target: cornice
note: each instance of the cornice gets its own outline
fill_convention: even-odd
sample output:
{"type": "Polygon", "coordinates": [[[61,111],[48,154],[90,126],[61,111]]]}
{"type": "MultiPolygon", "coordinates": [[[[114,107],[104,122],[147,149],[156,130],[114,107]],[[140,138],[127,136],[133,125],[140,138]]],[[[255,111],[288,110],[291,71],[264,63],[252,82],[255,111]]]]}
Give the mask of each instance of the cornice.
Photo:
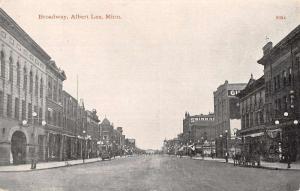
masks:
{"type": "Polygon", "coordinates": [[[278,51],[282,51],[282,49],[284,49],[296,40],[300,38],[299,33],[300,35],[300,25],[299,25],[294,29],[286,36],[273,47],[270,51],[270,52],[264,55],[263,56],[262,58],[257,61],[260,64],[265,65],[268,60],[273,58],[275,56],[277,58],[281,56],[279,54],[278,56],[278,51]]]}
{"type": "Polygon", "coordinates": [[[0,9],[0,26],[2,27],[10,34],[16,39],[27,49],[31,52],[43,62],[45,63],[49,61],[51,58],[32,38],[5,12],[1,7],[0,9]]]}

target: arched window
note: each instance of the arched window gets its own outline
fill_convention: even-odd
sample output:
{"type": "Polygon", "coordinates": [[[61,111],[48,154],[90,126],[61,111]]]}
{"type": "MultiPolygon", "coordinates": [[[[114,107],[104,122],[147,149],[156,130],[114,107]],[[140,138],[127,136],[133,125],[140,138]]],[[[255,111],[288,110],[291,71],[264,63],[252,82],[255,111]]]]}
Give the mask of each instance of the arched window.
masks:
{"type": "Polygon", "coordinates": [[[35,80],[35,96],[38,96],[38,83],[39,79],[38,81],[38,76],[36,73],[35,80]]]}
{"type": "Polygon", "coordinates": [[[40,83],[40,98],[43,98],[43,79],[41,76],[40,83]]]}
{"type": "Polygon", "coordinates": [[[12,82],[13,82],[13,60],[11,56],[9,59],[9,81],[12,82]]]}
{"type": "Polygon", "coordinates": [[[17,65],[17,84],[19,87],[20,83],[20,65],[18,60],[17,65]]]}
{"type": "Polygon", "coordinates": [[[30,79],[29,92],[32,93],[33,91],[33,75],[31,70],[30,73],[30,79]]]}
{"type": "Polygon", "coordinates": [[[48,96],[51,100],[52,98],[52,80],[53,79],[49,78],[48,85],[48,96]]]}
{"type": "Polygon", "coordinates": [[[1,51],[1,60],[0,58],[1,62],[1,77],[5,77],[5,56],[3,51],[1,51]]]}
{"type": "Polygon", "coordinates": [[[23,72],[23,88],[26,92],[27,88],[27,71],[26,67],[24,67],[23,72]]]}

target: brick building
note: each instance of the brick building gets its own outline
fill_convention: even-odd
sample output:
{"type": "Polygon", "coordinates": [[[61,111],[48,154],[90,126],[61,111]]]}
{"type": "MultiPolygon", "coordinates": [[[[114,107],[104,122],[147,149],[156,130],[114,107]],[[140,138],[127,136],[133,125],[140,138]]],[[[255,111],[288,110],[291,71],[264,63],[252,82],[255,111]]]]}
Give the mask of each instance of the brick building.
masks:
{"type": "Polygon", "coordinates": [[[0,8],[0,41],[1,45],[0,50],[0,131],[0,165],[9,164],[18,164],[28,162],[33,158],[39,157],[41,160],[45,159],[46,147],[45,131],[41,124],[45,125],[46,95],[46,83],[47,77],[46,70],[50,57],[41,47],[22,30],[20,26],[16,23],[0,8]]]}
{"type": "Polygon", "coordinates": [[[63,97],[62,93],[63,81],[66,80],[66,76],[64,72],[60,69],[59,69],[54,61],[49,61],[46,66],[47,82],[47,92],[46,103],[47,113],[46,118],[47,124],[45,129],[46,131],[47,142],[48,144],[47,151],[46,160],[63,160],[63,150],[64,141],[67,141],[68,144],[71,144],[70,139],[64,136],[63,125],[63,100],[62,102],[63,97]]]}
{"type": "Polygon", "coordinates": [[[86,157],[94,157],[98,155],[98,145],[100,138],[107,138],[107,143],[111,143],[113,137],[116,133],[119,147],[124,143],[125,137],[122,133],[122,129],[113,130],[113,125],[106,119],[103,123],[103,131],[101,132],[98,124],[99,120],[96,111],[97,110],[87,111],[84,106],[83,100],[79,101],[63,90],[63,83],[66,78],[65,72],[61,70],[46,52],[11,18],[0,8],[0,154],[0,165],[19,164],[28,163],[35,159],[40,161],[59,160],[66,160],[86,157]]]}
{"type": "Polygon", "coordinates": [[[260,77],[259,79],[255,80],[252,75],[246,87],[237,95],[240,100],[241,126],[241,129],[238,136],[243,137],[243,151],[252,155],[256,154],[263,154],[263,148],[266,144],[266,140],[264,135],[265,129],[265,112],[264,108],[265,102],[265,85],[264,76],[260,77]]]}
{"type": "Polygon", "coordinates": [[[239,108],[239,100],[236,96],[240,91],[246,87],[247,83],[230,83],[226,80],[224,84],[220,85],[214,93],[214,125],[216,141],[216,153],[218,157],[223,157],[225,153],[226,148],[230,150],[231,146],[231,138],[234,138],[234,132],[241,129],[240,115],[239,108]]]}
{"type": "Polygon", "coordinates": [[[300,109],[299,105],[300,89],[300,39],[299,41],[300,33],[300,24],[297,27],[273,47],[272,42],[268,42],[263,48],[263,57],[257,62],[264,66],[265,86],[265,100],[266,122],[266,135],[271,139],[273,139],[273,144],[268,145],[268,152],[274,155],[273,160],[280,160],[283,155],[290,154],[292,161],[300,160],[300,132],[299,127],[300,109]]]}
{"type": "Polygon", "coordinates": [[[195,143],[204,140],[214,140],[215,138],[215,131],[213,127],[214,118],[214,114],[210,113],[206,115],[202,114],[198,115],[192,115],[192,117],[189,113],[185,113],[185,117],[183,120],[183,131],[184,143],[195,143]]]}
{"type": "Polygon", "coordinates": [[[100,130],[99,123],[100,121],[97,114],[97,112],[95,109],[91,111],[87,110],[87,134],[90,135],[91,138],[89,139],[87,143],[88,147],[88,158],[97,157],[99,153],[98,152],[98,148],[97,143],[100,139],[100,130]]]}
{"type": "Polygon", "coordinates": [[[63,130],[63,160],[81,158],[81,151],[76,151],[81,148],[81,145],[78,146],[77,141],[78,141],[77,137],[82,130],[79,125],[78,119],[79,115],[79,107],[78,102],[75,98],[65,91],[63,91],[63,100],[62,98],[63,104],[63,114],[62,118],[63,130]]]}

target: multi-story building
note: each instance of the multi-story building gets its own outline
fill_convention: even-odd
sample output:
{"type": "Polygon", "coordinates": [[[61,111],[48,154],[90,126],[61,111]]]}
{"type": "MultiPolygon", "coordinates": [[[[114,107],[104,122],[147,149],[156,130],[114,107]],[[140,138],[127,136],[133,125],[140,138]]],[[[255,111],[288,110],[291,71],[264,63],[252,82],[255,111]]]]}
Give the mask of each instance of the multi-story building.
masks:
{"type": "Polygon", "coordinates": [[[216,153],[218,157],[223,157],[225,154],[225,150],[230,150],[231,146],[231,140],[234,136],[234,132],[241,129],[240,115],[239,108],[239,100],[236,96],[240,91],[246,87],[247,83],[230,83],[226,80],[224,84],[220,85],[214,93],[214,124],[216,141],[216,153]]]}
{"type": "Polygon", "coordinates": [[[87,112],[85,109],[84,103],[83,99],[80,99],[78,107],[78,111],[77,120],[78,121],[77,126],[78,127],[77,130],[77,158],[86,158],[88,157],[87,141],[88,137],[87,130],[87,112]]]}
{"type": "Polygon", "coordinates": [[[46,124],[45,116],[46,104],[46,88],[47,74],[46,76],[47,67],[51,58],[21,27],[0,8],[0,41],[1,45],[0,50],[0,131],[0,165],[11,164],[18,164],[28,162],[34,158],[45,159],[46,149],[45,129],[42,125],[46,124]]]}
{"type": "Polygon", "coordinates": [[[196,115],[191,116],[188,112],[185,113],[185,117],[183,120],[183,131],[184,143],[187,144],[191,145],[195,145],[196,151],[197,152],[203,152],[200,150],[210,151],[204,153],[208,154],[215,151],[215,148],[212,147],[212,145],[215,145],[215,130],[213,125],[214,123],[214,114],[212,113],[205,115],[204,114],[196,115]],[[204,148],[204,144],[206,145],[205,150],[204,148]]]}
{"type": "Polygon", "coordinates": [[[125,153],[130,154],[131,154],[135,153],[136,149],[136,140],[132,138],[126,138],[125,141],[125,153]]]}
{"type": "Polygon", "coordinates": [[[270,138],[274,140],[272,144],[268,145],[268,152],[276,156],[275,159],[280,160],[281,154],[290,154],[292,161],[299,160],[300,158],[300,132],[299,127],[300,109],[299,105],[300,89],[300,51],[299,47],[300,41],[299,39],[300,35],[300,25],[299,25],[277,44],[273,47],[272,42],[268,42],[263,48],[263,57],[257,62],[264,66],[265,86],[265,103],[267,135],[270,138]]]}
{"type": "Polygon", "coordinates": [[[202,114],[198,115],[194,115],[192,116],[188,113],[186,113],[183,122],[183,136],[185,137],[186,143],[191,142],[189,143],[194,143],[199,142],[202,140],[214,140],[215,138],[215,131],[213,127],[214,118],[214,114],[210,113],[206,115],[202,114]]]}
{"type": "Polygon", "coordinates": [[[251,73],[251,77],[246,87],[237,95],[240,99],[239,106],[240,104],[241,124],[241,130],[238,131],[239,136],[243,138],[243,147],[244,151],[252,155],[265,153],[264,150],[266,143],[264,133],[265,135],[265,113],[264,109],[265,99],[265,86],[264,75],[257,80],[253,79],[253,75],[251,73]]]}
{"type": "Polygon", "coordinates": [[[45,130],[46,130],[48,146],[47,150],[47,154],[46,156],[47,160],[63,160],[63,144],[64,138],[63,133],[64,135],[62,120],[63,122],[63,108],[62,97],[63,99],[62,93],[63,81],[66,80],[66,76],[64,72],[60,69],[59,69],[54,61],[50,61],[47,65],[46,69],[47,79],[47,94],[46,101],[47,113],[46,118],[47,124],[45,130]]]}
{"type": "Polygon", "coordinates": [[[123,135],[123,128],[121,127],[116,127],[118,128],[114,130],[114,136],[113,140],[114,139],[113,143],[115,144],[116,153],[119,155],[122,155],[124,151],[125,141],[125,135],[123,135]]]}
{"type": "Polygon", "coordinates": [[[114,127],[113,126],[107,118],[104,118],[101,123],[100,126],[100,138],[102,142],[107,143],[111,143],[113,135],[113,131],[114,127]]]}
{"type": "Polygon", "coordinates": [[[62,118],[63,132],[64,133],[63,138],[63,160],[73,159],[80,158],[80,154],[79,156],[77,151],[80,147],[77,146],[78,136],[80,131],[78,123],[78,117],[79,109],[78,102],[75,98],[65,91],[63,91],[63,100],[62,98],[63,104],[63,114],[62,118]]]}
{"type": "Polygon", "coordinates": [[[89,139],[87,144],[88,146],[88,158],[96,157],[99,155],[98,150],[99,152],[97,144],[100,139],[100,130],[99,123],[100,121],[98,117],[97,112],[94,108],[92,111],[88,111],[87,109],[87,134],[90,135],[90,139],[89,139]]]}

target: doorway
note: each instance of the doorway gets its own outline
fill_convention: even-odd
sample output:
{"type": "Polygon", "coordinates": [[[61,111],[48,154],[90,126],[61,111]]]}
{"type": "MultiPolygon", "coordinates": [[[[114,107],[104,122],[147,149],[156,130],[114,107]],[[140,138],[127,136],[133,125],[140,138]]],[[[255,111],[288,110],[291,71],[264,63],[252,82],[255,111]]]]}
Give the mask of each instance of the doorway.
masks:
{"type": "Polygon", "coordinates": [[[11,141],[11,149],[13,160],[13,164],[25,164],[26,162],[26,143],[27,145],[26,137],[24,133],[20,131],[17,131],[13,133],[11,141]]]}

